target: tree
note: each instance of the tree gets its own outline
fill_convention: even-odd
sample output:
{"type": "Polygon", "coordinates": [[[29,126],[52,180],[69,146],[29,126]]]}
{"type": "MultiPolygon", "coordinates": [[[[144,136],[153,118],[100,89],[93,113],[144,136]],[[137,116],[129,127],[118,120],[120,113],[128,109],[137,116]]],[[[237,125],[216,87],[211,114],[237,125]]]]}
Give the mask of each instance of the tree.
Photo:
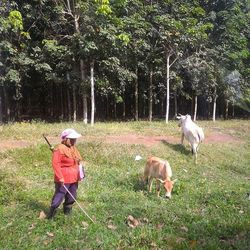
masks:
{"type": "MultiPolygon", "coordinates": [[[[20,101],[22,97],[21,89],[22,85],[33,62],[27,55],[27,47],[26,42],[29,38],[29,33],[24,31],[23,24],[23,19],[21,14],[18,10],[13,10],[14,4],[12,5],[7,3],[1,6],[1,12],[3,15],[0,20],[1,26],[0,33],[3,38],[0,43],[1,63],[0,65],[1,69],[1,76],[0,80],[4,90],[6,102],[9,100],[7,90],[6,92],[6,87],[12,89],[15,103],[14,114],[14,119],[19,119],[21,114],[20,105],[20,101]]],[[[7,121],[10,119],[9,104],[10,103],[6,103],[4,107],[7,107],[7,121]]],[[[1,108],[4,105],[0,104],[1,108]]]]}

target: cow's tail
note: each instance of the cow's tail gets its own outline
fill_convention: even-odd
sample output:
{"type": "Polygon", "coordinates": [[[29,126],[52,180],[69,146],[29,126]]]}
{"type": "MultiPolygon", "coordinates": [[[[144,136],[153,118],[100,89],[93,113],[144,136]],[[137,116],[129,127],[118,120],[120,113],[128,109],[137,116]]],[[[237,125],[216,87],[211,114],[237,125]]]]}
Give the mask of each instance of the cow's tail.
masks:
{"type": "Polygon", "coordinates": [[[203,129],[199,127],[198,131],[198,135],[199,141],[200,143],[204,141],[205,137],[204,134],[203,129]]]}

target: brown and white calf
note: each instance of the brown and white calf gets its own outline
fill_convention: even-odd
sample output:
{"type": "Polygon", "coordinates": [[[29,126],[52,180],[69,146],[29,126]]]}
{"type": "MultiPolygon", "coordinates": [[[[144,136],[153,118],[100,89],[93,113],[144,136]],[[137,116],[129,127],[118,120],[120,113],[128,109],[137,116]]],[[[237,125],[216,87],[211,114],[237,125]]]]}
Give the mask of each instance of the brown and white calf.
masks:
{"type": "Polygon", "coordinates": [[[166,192],[165,195],[166,198],[171,198],[171,194],[173,187],[174,184],[176,180],[171,181],[172,173],[172,171],[169,162],[165,160],[163,160],[157,157],[152,156],[147,159],[147,160],[144,171],[144,180],[148,180],[148,188],[150,193],[152,191],[152,187],[153,179],[156,179],[157,195],[159,197],[161,185],[162,184],[166,192]]]}
{"type": "Polygon", "coordinates": [[[189,115],[180,115],[176,118],[179,119],[179,126],[180,126],[182,130],[181,142],[183,145],[184,140],[184,136],[189,143],[192,149],[192,152],[195,158],[195,163],[197,163],[197,154],[199,145],[204,139],[204,133],[202,128],[197,125],[191,120],[191,116],[189,115]]]}

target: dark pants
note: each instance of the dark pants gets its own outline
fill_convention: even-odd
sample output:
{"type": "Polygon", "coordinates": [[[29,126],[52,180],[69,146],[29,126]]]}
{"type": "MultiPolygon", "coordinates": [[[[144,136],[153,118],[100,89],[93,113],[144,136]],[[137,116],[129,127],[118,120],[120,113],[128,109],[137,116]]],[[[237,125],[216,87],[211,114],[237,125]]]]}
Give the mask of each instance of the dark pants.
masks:
{"type": "MultiPolygon", "coordinates": [[[[60,183],[55,183],[55,192],[53,198],[52,197],[51,207],[56,208],[58,208],[64,199],[64,207],[70,206],[75,202],[73,198],[71,196],[66,190],[60,183]]],[[[76,195],[78,187],[78,182],[70,184],[64,184],[69,191],[76,200],[76,195]]]]}

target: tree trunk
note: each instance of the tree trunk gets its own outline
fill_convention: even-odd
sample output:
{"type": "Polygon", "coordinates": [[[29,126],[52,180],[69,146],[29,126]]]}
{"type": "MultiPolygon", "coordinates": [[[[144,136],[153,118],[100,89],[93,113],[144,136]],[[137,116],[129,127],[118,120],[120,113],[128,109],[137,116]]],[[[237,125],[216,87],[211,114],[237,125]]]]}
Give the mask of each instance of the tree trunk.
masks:
{"type": "Polygon", "coordinates": [[[50,117],[54,117],[54,102],[53,95],[54,97],[53,92],[53,85],[55,84],[51,83],[50,86],[50,90],[48,94],[49,94],[49,101],[50,99],[49,104],[49,111],[48,113],[50,117]]]}
{"type": "Polygon", "coordinates": [[[60,120],[63,120],[64,118],[64,104],[63,99],[64,101],[63,94],[63,86],[61,83],[60,90],[60,105],[61,103],[60,107],[61,106],[60,110],[61,108],[60,112],[61,112],[60,116],[60,120]]]}
{"type": "Polygon", "coordinates": [[[15,91],[16,106],[15,109],[16,113],[15,111],[15,119],[18,120],[19,120],[20,116],[20,100],[21,96],[20,87],[16,86],[15,91]]]}
{"type": "Polygon", "coordinates": [[[71,101],[69,89],[67,87],[67,102],[68,116],[68,121],[71,121],[71,101]]]}
{"type": "Polygon", "coordinates": [[[70,84],[70,75],[67,71],[66,76],[68,85],[67,90],[67,101],[68,117],[68,121],[71,121],[71,100],[69,88],[70,84]]]}
{"type": "Polygon", "coordinates": [[[94,120],[95,106],[94,88],[94,61],[92,61],[90,65],[91,75],[91,126],[95,125],[94,124],[94,120]]]}
{"type": "Polygon", "coordinates": [[[193,120],[196,121],[197,113],[197,95],[195,95],[194,100],[194,115],[193,120]]]}
{"type": "Polygon", "coordinates": [[[82,96],[83,106],[83,123],[86,124],[87,124],[87,119],[88,121],[87,115],[88,111],[87,113],[88,107],[87,96],[85,92],[82,96]]]}
{"type": "Polygon", "coordinates": [[[235,102],[233,100],[232,105],[232,118],[234,118],[235,114],[235,103],[234,105],[235,102]]]}
{"type": "Polygon", "coordinates": [[[152,68],[150,68],[150,72],[149,83],[149,120],[151,123],[152,119],[152,114],[153,98],[153,72],[152,68]]]}
{"type": "MultiPolygon", "coordinates": [[[[85,69],[83,60],[80,57],[80,71],[81,81],[83,84],[86,79],[85,78],[85,69]]],[[[79,15],[78,17],[75,13],[74,17],[75,29],[76,33],[80,33],[79,24],[78,19],[79,21],[79,15]]],[[[87,105],[84,105],[83,108],[83,120],[84,124],[87,124],[87,105]]],[[[83,101],[84,104],[87,104],[87,94],[85,92],[85,88],[83,88],[83,95],[82,95],[84,100],[83,101]]],[[[70,11],[71,12],[70,4],[68,0],[68,8],[70,11]]]]}
{"type": "Polygon", "coordinates": [[[117,117],[117,107],[116,98],[114,98],[114,117],[115,121],[117,117]]]}
{"type": "Polygon", "coordinates": [[[166,98],[166,123],[168,123],[169,119],[169,95],[170,97],[169,88],[169,83],[170,67],[170,54],[167,54],[167,63],[166,68],[167,70],[166,75],[167,73],[166,78],[167,89],[166,98]]]}
{"type": "Polygon", "coordinates": [[[225,118],[227,121],[228,117],[228,112],[229,104],[229,100],[226,100],[225,114],[225,118]]]}
{"type": "Polygon", "coordinates": [[[8,92],[5,85],[4,87],[3,85],[3,91],[4,97],[5,107],[6,121],[9,122],[10,120],[10,106],[8,92]]]}
{"type": "Polygon", "coordinates": [[[213,122],[215,122],[216,118],[216,107],[217,95],[215,95],[213,99],[213,122]]]}
{"type": "Polygon", "coordinates": [[[76,122],[76,102],[77,104],[76,99],[76,87],[74,82],[73,84],[72,92],[73,100],[73,122],[76,122]]]}
{"type": "Polygon", "coordinates": [[[138,104],[138,68],[136,65],[136,69],[135,71],[136,75],[135,84],[135,113],[134,117],[135,121],[138,121],[139,117],[138,104]]]}
{"type": "Polygon", "coordinates": [[[125,100],[126,100],[125,96],[125,92],[124,90],[123,97],[123,112],[122,116],[124,120],[126,117],[126,104],[125,100]]]}
{"type": "Polygon", "coordinates": [[[2,101],[3,103],[2,96],[2,88],[1,86],[0,97],[0,124],[2,124],[3,120],[3,104],[2,101]]]}
{"type": "MultiPolygon", "coordinates": [[[[83,123],[86,124],[87,124],[88,116],[87,98],[86,89],[84,85],[82,89],[83,93],[82,95],[83,101],[83,123]]],[[[85,65],[82,59],[80,59],[80,70],[81,80],[82,84],[84,84],[86,80],[86,75],[85,71],[86,73],[85,65]]]]}
{"type": "Polygon", "coordinates": [[[174,113],[175,113],[174,117],[176,120],[177,114],[177,106],[178,108],[177,99],[177,93],[175,90],[174,97],[174,104],[175,108],[174,113]]]}

